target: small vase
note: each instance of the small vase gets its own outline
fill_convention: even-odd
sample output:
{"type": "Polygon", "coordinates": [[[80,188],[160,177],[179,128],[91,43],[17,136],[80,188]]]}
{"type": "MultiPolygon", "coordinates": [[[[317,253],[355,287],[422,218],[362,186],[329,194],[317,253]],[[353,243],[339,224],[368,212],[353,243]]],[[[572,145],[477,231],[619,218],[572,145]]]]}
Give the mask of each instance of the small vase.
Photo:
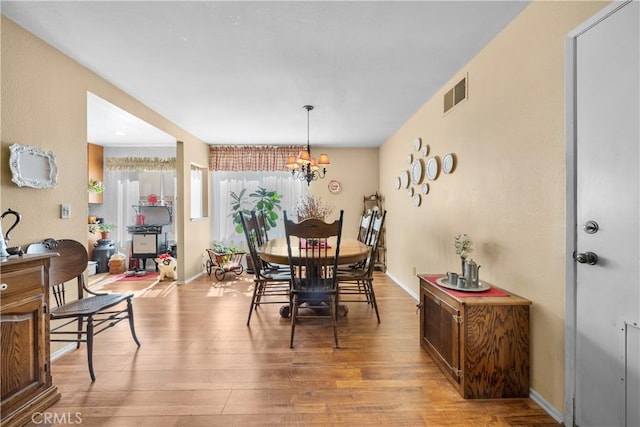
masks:
{"type": "Polygon", "coordinates": [[[464,277],[464,269],[466,258],[462,257],[460,257],[461,261],[461,272],[464,277]]]}

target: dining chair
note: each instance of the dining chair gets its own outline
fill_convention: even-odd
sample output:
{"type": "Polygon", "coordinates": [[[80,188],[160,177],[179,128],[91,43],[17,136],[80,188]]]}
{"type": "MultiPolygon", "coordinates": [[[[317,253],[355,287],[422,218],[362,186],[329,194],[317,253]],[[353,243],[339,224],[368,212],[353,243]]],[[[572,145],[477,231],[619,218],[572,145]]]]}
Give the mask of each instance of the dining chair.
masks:
{"type": "Polygon", "coordinates": [[[386,216],[386,210],[373,219],[369,237],[367,244],[370,248],[369,256],[364,260],[362,265],[355,268],[339,270],[337,276],[339,284],[339,298],[341,302],[365,302],[371,305],[374,309],[377,317],[378,323],[380,323],[380,317],[373,284],[374,279],[373,274],[375,266],[381,233],[383,229],[386,216]],[[360,298],[354,296],[359,294],[360,298]],[[345,299],[344,295],[348,295],[345,299]]]}
{"type": "MultiPolygon", "coordinates": [[[[258,247],[264,244],[269,241],[268,228],[267,224],[268,222],[264,211],[251,210],[251,219],[256,225],[256,241],[258,247]]],[[[289,265],[280,265],[262,261],[263,268],[267,270],[283,272],[289,272],[289,265]]]]}
{"type": "Polygon", "coordinates": [[[284,222],[291,276],[291,325],[290,348],[293,348],[296,325],[301,318],[330,318],[333,327],[334,343],[335,348],[339,348],[337,329],[337,278],[335,273],[337,270],[344,212],[341,209],[338,221],[327,223],[318,219],[307,219],[297,223],[288,219],[286,210],[284,213],[284,222]],[[302,305],[305,309],[305,314],[299,317],[299,310],[302,305]]]}
{"type": "Polygon", "coordinates": [[[75,240],[63,239],[58,240],[48,239],[42,242],[29,245],[26,253],[56,253],[60,256],[50,258],[49,281],[55,301],[56,307],[50,310],[50,319],[63,321],[50,329],[51,342],[76,342],[78,349],[83,341],[87,344],[87,350],[88,368],[92,382],[96,380],[93,365],[93,337],[102,332],[117,325],[121,321],[128,319],[131,334],[136,345],[141,346],[135,331],[132,301],[134,294],[130,292],[126,293],[97,293],[90,290],[85,284],[84,273],[88,265],[88,255],[84,246],[75,240]],[[78,300],[66,302],[65,282],[76,279],[78,300]],[[75,322],[77,326],[75,330],[65,327],[75,322]],[[126,302],[125,306],[120,305],[126,302]]]}
{"type": "MultiPolygon", "coordinates": [[[[261,304],[286,304],[285,308],[289,309],[290,299],[290,288],[291,276],[289,270],[283,271],[273,269],[264,262],[259,256],[258,250],[260,239],[260,230],[254,215],[250,217],[245,217],[244,213],[240,213],[240,218],[251,260],[253,265],[254,283],[254,287],[247,320],[248,327],[253,313],[261,304]]],[[[281,310],[281,315],[285,314],[281,310]]]]}
{"type": "Polygon", "coordinates": [[[358,231],[357,238],[360,242],[364,243],[368,242],[372,224],[372,219],[374,215],[370,209],[368,212],[363,212],[361,216],[358,231]]]}

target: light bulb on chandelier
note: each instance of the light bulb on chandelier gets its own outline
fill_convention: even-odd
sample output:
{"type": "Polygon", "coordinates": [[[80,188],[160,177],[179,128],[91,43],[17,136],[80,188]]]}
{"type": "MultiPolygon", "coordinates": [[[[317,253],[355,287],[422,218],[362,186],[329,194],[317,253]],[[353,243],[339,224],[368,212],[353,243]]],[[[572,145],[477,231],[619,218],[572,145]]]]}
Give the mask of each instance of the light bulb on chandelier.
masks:
{"type": "Polygon", "coordinates": [[[317,162],[315,158],[311,157],[309,134],[309,112],[315,108],[311,105],[305,105],[303,108],[307,110],[307,145],[306,150],[302,150],[297,156],[289,156],[286,165],[287,169],[291,171],[293,177],[302,180],[306,180],[308,184],[312,181],[325,178],[326,172],[326,166],[330,164],[329,158],[327,154],[321,154],[317,162]]]}

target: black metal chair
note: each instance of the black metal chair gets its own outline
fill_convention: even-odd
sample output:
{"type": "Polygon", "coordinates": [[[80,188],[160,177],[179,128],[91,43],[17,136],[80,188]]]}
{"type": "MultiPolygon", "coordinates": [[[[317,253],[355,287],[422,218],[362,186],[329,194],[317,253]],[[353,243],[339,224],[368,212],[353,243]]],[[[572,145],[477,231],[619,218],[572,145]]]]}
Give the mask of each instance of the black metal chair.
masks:
{"type": "Polygon", "coordinates": [[[361,266],[349,269],[340,269],[337,275],[339,283],[340,302],[365,302],[371,305],[375,310],[378,322],[380,324],[380,317],[377,302],[373,285],[374,280],[373,275],[378,248],[380,237],[383,229],[386,216],[386,209],[382,214],[374,218],[370,229],[369,238],[367,243],[371,249],[369,255],[361,266]],[[355,295],[361,296],[357,299],[355,295]],[[348,295],[345,299],[344,295],[348,295]]]}
{"type": "Polygon", "coordinates": [[[335,348],[338,348],[337,319],[337,288],[338,282],[335,273],[337,271],[343,219],[343,211],[340,211],[340,218],[331,224],[318,219],[306,219],[297,224],[289,220],[285,210],[284,220],[292,282],[291,289],[291,330],[290,345],[292,349],[296,325],[299,319],[299,308],[303,303],[308,312],[303,317],[307,318],[330,317],[332,322],[335,348]],[[336,246],[330,251],[330,245],[336,246]],[[336,241],[329,241],[333,236],[336,241]]]}
{"type": "Polygon", "coordinates": [[[50,341],[57,342],[77,342],[77,349],[83,341],[87,344],[88,366],[91,380],[95,381],[92,357],[93,353],[93,337],[107,329],[116,326],[120,321],[128,319],[132,337],[138,347],[140,343],[135,332],[132,303],[133,293],[120,294],[116,293],[95,293],[87,288],[84,279],[84,273],[88,264],[88,255],[84,246],[79,242],[73,240],[63,239],[58,240],[48,239],[42,242],[29,245],[26,253],[58,253],[59,256],[51,258],[49,273],[50,286],[57,306],[50,310],[50,319],[64,322],[50,329],[51,336],[50,341]],[[65,283],[76,278],[78,299],[70,302],[66,302],[66,296],[65,283]],[[62,330],[68,325],[78,322],[76,330],[62,330]],[[119,305],[126,303],[124,307],[119,305]]]}
{"type": "MultiPolygon", "coordinates": [[[[254,288],[249,310],[247,321],[248,327],[253,313],[261,304],[287,304],[285,307],[289,310],[290,298],[290,285],[291,277],[289,271],[282,271],[274,270],[259,258],[258,249],[260,245],[260,230],[254,215],[246,219],[244,214],[240,213],[240,218],[249,251],[249,255],[253,265],[254,281],[254,288]]],[[[285,318],[287,313],[281,311],[281,315],[285,318]]]]}

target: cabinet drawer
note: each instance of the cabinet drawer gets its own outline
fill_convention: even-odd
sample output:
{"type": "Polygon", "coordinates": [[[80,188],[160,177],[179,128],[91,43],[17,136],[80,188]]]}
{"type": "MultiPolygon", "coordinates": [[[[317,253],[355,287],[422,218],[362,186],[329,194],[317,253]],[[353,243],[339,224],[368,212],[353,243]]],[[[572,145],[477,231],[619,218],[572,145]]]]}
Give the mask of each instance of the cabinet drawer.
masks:
{"type": "Polygon", "coordinates": [[[23,298],[44,293],[44,267],[40,264],[18,271],[8,271],[3,268],[1,280],[4,289],[0,291],[2,299],[6,300],[17,295],[23,298]]]}

